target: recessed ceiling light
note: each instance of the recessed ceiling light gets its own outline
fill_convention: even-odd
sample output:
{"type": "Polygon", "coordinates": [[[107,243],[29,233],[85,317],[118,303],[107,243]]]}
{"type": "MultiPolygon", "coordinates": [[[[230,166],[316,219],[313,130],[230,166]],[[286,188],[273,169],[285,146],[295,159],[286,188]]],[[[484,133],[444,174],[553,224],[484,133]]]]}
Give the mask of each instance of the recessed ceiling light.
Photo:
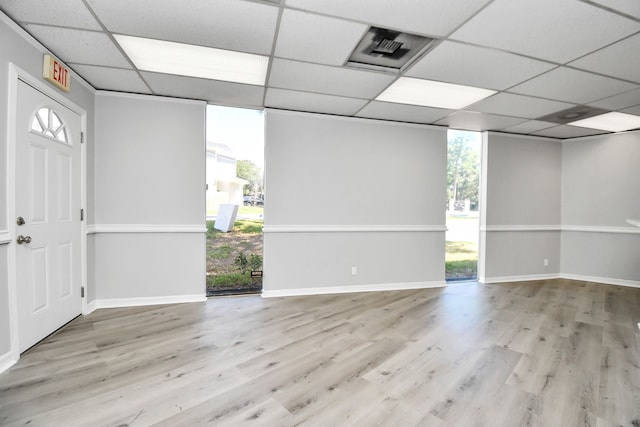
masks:
{"type": "Polygon", "coordinates": [[[640,128],[640,116],[623,113],[614,112],[610,112],[604,114],[576,121],[566,124],[570,125],[589,128],[614,132],[619,132],[633,129],[640,128]]]}
{"type": "Polygon", "coordinates": [[[268,57],[264,56],[200,46],[159,40],[119,35],[114,35],[120,45],[138,69],[148,71],[210,79],[249,84],[254,85],[264,85],[268,64],[268,57]]]}
{"type": "Polygon", "coordinates": [[[375,99],[381,101],[425,106],[450,109],[460,109],[496,93],[496,91],[460,85],[406,77],[401,77],[375,99]]]}

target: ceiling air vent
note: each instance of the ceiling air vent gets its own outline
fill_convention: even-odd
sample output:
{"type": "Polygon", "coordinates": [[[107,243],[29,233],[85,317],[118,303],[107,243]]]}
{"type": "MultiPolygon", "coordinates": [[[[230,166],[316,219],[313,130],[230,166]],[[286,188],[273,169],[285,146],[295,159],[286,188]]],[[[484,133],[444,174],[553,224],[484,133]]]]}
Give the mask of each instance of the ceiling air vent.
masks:
{"type": "Polygon", "coordinates": [[[420,53],[426,50],[427,46],[433,47],[436,39],[375,27],[371,27],[360,41],[349,58],[346,65],[354,67],[373,69],[398,73],[415,58],[420,53]]]}
{"type": "Polygon", "coordinates": [[[535,119],[537,120],[561,124],[565,124],[599,115],[610,111],[590,106],[580,105],[581,106],[572,107],[568,109],[560,111],[535,119]]]}

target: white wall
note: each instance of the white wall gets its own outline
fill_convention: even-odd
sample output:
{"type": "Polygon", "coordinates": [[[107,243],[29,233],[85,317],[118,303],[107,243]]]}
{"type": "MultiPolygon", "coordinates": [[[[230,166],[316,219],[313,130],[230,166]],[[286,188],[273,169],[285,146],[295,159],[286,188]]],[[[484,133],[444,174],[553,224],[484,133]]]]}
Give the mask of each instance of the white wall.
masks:
{"type": "Polygon", "coordinates": [[[205,103],[146,96],[139,96],[98,92],[96,96],[96,141],[93,161],[95,182],[94,195],[95,213],[90,228],[89,258],[94,263],[88,271],[95,290],[94,296],[97,307],[175,301],[203,300],[205,293],[205,103]]]}
{"type": "Polygon", "coordinates": [[[483,144],[482,173],[481,185],[484,195],[481,211],[481,258],[479,268],[479,280],[485,282],[534,279],[559,275],[560,270],[561,218],[561,199],[560,190],[562,155],[562,147],[559,141],[547,139],[494,133],[487,133],[483,144]],[[546,258],[549,266],[543,265],[546,258]]]}
{"type": "MultiPolygon", "coordinates": [[[[14,160],[9,158],[7,153],[8,109],[16,106],[9,105],[8,88],[16,83],[9,81],[10,64],[13,64],[32,77],[41,81],[46,85],[50,85],[41,78],[43,54],[48,52],[42,46],[10,20],[7,16],[0,12],[0,163],[0,372],[6,367],[15,361],[10,351],[9,296],[8,288],[9,284],[8,258],[14,244],[15,228],[15,218],[8,218],[8,211],[12,209],[13,200],[9,199],[7,192],[9,179],[7,165],[14,160]]],[[[82,82],[73,73],[71,91],[67,94],[51,88],[62,96],[79,106],[86,111],[89,117],[93,117],[93,90],[87,85],[82,82]]],[[[87,119],[87,139],[91,140],[93,136],[93,120],[87,119]]]]}
{"type": "Polygon", "coordinates": [[[563,142],[562,185],[562,220],[564,227],[562,235],[562,274],[572,277],[604,282],[640,286],[640,229],[628,223],[627,219],[640,220],[640,131],[622,134],[601,136],[563,142]]]}
{"type": "Polygon", "coordinates": [[[266,114],[265,154],[267,190],[265,212],[264,261],[264,296],[303,293],[316,293],[442,285],[444,281],[446,178],[447,129],[378,121],[268,110],[266,114]],[[352,275],[350,269],[358,267],[358,275],[352,275]]]}

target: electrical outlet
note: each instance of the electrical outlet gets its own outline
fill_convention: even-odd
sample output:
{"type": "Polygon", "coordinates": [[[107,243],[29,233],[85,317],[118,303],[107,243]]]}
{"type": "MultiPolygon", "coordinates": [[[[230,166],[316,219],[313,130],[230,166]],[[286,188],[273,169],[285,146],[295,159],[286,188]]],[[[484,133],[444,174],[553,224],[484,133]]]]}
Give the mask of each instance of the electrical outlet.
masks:
{"type": "Polygon", "coordinates": [[[351,274],[355,276],[356,275],[358,274],[358,268],[355,266],[354,265],[351,269],[351,274]]]}
{"type": "Polygon", "coordinates": [[[543,262],[543,265],[546,267],[548,267],[549,263],[549,259],[545,258],[543,262]]]}

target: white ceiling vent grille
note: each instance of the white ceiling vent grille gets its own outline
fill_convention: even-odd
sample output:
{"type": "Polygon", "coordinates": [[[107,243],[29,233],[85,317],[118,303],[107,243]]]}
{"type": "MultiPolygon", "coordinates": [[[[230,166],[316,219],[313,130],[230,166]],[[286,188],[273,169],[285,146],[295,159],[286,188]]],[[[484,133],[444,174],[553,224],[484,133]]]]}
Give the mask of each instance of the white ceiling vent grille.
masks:
{"type": "Polygon", "coordinates": [[[360,41],[347,61],[346,65],[359,68],[365,68],[397,73],[409,64],[420,53],[426,51],[427,48],[435,46],[436,39],[375,27],[370,27],[368,31],[360,41]]]}

